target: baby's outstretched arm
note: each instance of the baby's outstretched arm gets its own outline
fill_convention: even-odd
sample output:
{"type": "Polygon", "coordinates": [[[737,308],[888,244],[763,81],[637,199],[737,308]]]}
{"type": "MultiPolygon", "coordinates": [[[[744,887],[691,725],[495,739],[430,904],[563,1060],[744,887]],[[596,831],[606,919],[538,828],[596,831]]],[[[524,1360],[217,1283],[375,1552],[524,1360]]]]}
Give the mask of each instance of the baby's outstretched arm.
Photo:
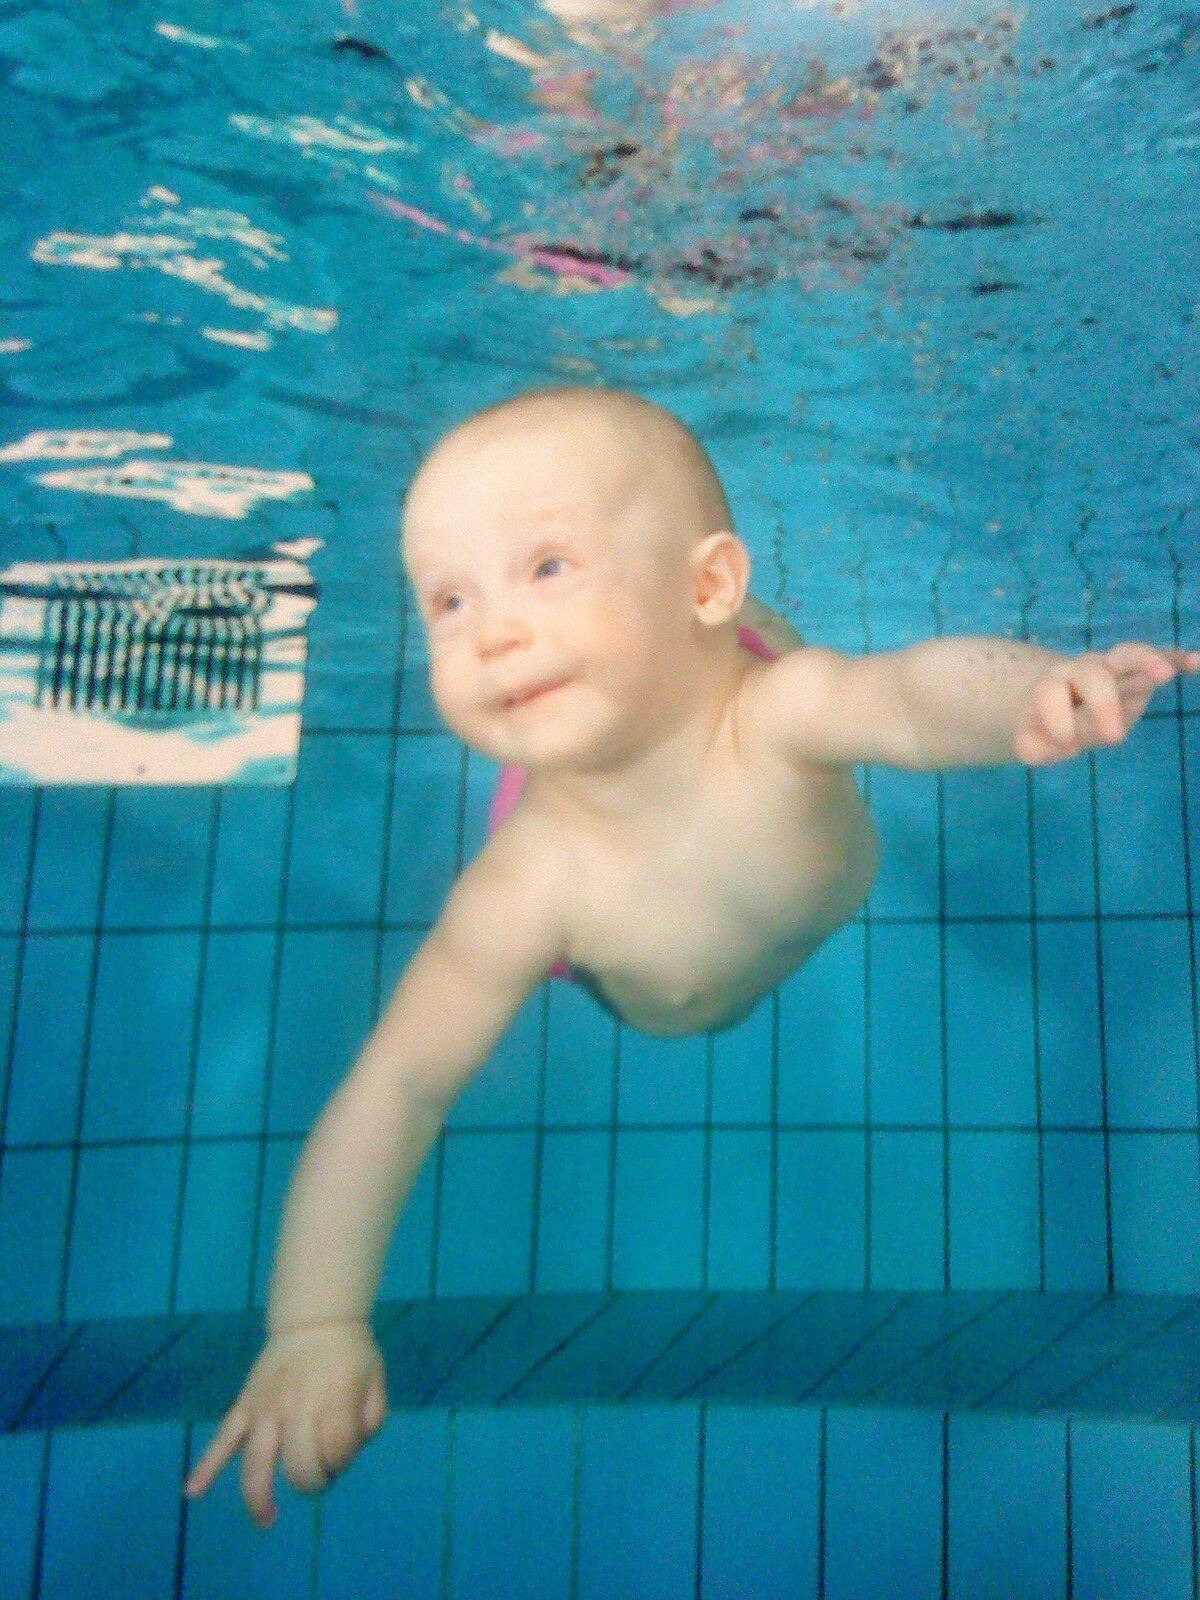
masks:
{"type": "Polygon", "coordinates": [[[367,1323],[394,1221],[454,1099],[486,1058],[528,993],[563,954],[562,896],[545,855],[522,845],[520,827],[502,829],[457,883],[437,924],[411,961],[378,1025],[309,1137],[289,1191],[269,1299],[268,1341],[231,1410],[187,1483],[188,1495],[201,1496],[232,1457],[242,1452],[242,1493],[254,1521],[266,1528],[276,1519],[273,1485],[277,1463],[297,1489],[321,1490],[381,1425],[386,1409],[382,1361],[367,1323]]]}
{"type": "Polygon", "coordinates": [[[1069,759],[1087,749],[1119,743],[1142,715],[1152,694],[1180,673],[1200,671],[1200,651],[1164,650],[1142,643],[1126,643],[1073,657],[1002,638],[969,637],[932,640],[897,651],[852,658],[827,649],[808,648],[777,661],[752,686],[751,715],[768,740],[793,758],[831,765],[878,763],[920,770],[1017,762],[1034,765],[1069,759]]]}

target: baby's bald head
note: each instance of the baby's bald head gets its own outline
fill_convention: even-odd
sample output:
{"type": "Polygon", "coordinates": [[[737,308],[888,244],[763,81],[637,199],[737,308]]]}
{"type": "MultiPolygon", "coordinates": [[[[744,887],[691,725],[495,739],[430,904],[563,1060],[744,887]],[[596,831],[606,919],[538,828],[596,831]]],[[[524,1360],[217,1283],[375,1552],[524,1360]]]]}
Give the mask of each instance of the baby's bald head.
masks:
{"type": "Polygon", "coordinates": [[[710,459],[692,432],[662,407],[624,391],[576,387],[527,392],[476,414],[442,438],[423,463],[405,501],[405,554],[442,520],[438,509],[448,501],[460,504],[466,476],[505,473],[533,492],[542,488],[551,499],[556,487],[570,497],[587,499],[611,529],[626,525],[642,541],[661,541],[660,554],[681,555],[710,533],[731,528],[730,508],[710,459]]]}

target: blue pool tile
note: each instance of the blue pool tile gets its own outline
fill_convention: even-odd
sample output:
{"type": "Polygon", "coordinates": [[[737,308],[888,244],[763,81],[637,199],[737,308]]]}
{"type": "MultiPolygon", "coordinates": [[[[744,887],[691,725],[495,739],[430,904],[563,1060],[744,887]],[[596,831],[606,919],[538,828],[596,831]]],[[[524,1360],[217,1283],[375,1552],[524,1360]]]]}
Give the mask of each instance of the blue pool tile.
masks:
{"type": "Polygon", "coordinates": [[[832,937],[779,991],[778,1114],[781,1122],[819,1123],[862,1122],[865,1090],[865,1010],[864,999],[865,935],[863,924],[850,924],[832,937]]]}
{"type": "Polygon", "coordinates": [[[952,1125],[1030,1125],[1036,1121],[1037,1106],[1035,1073],[1031,937],[1025,924],[958,924],[946,930],[946,987],[948,1112],[952,1125]]]}
{"type": "MultiPolygon", "coordinates": [[[[1185,721],[1185,743],[1184,766],[1187,800],[1187,840],[1193,874],[1193,898],[1196,894],[1196,863],[1200,863],[1200,713],[1185,721]]],[[[1195,687],[1197,680],[1192,679],[1193,693],[1200,697],[1200,688],[1195,687]]]]}
{"type": "Polygon", "coordinates": [[[444,1411],[395,1412],[372,1444],[357,1458],[352,1471],[335,1482],[323,1500],[320,1523],[316,1593],[320,1600],[424,1600],[442,1592],[442,1577],[446,1558],[449,1414],[444,1411]]]}
{"type": "Polygon", "coordinates": [[[183,1313],[242,1309],[247,1303],[251,1275],[252,1223],[256,1201],[259,1160],[257,1147],[248,1141],[218,1142],[191,1145],[187,1152],[184,1197],[174,1306],[169,1309],[183,1313]]]}
{"type": "Polygon", "coordinates": [[[1107,1235],[1103,1138],[1100,1133],[1046,1132],[1043,1142],[1043,1200],[1046,1291],[1054,1292],[1107,1287],[1107,1235]]]}
{"type": "Polygon", "coordinates": [[[191,1133],[198,1137],[256,1135],[262,1127],[265,1075],[269,1052],[277,940],[275,933],[255,932],[210,934],[206,950],[192,1101],[191,1133]]]}
{"type": "Polygon", "coordinates": [[[772,1111],[772,1040],[778,1003],[772,995],[758,1005],[747,1019],[737,1026],[714,1035],[712,1041],[712,1120],[714,1124],[770,1121],[772,1111]]]}
{"type": "Polygon", "coordinates": [[[394,795],[391,819],[386,914],[388,920],[430,923],[437,917],[459,867],[456,848],[463,761],[461,746],[447,735],[402,737],[397,746],[394,795]]]}
{"type": "Polygon", "coordinates": [[[826,1484],[824,1594],[828,1600],[860,1600],[866,1596],[903,1596],[905,1600],[938,1600],[942,1592],[942,1417],[889,1411],[832,1411],[828,1413],[826,1484]]]}
{"type": "Polygon", "coordinates": [[[388,769],[391,759],[391,740],[384,735],[309,736],[303,742],[295,795],[295,808],[288,867],[285,913],[290,924],[372,922],[379,916],[388,769]]]}
{"type": "Polygon", "coordinates": [[[950,1135],[950,1287],[963,1290],[1040,1287],[1037,1137],[1028,1133],[955,1132],[950,1135]]]}
{"type": "Polygon", "coordinates": [[[862,1132],[785,1132],[779,1134],[776,1234],[777,1243],[776,1286],[785,1289],[861,1289],[865,1281],[865,1138],[862,1132]]]}
{"type": "Polygon", "coordinates": [[[200,938],[196,933],[162,933],[142,935],[106,935],[101,939],[83,1117],[83,1137],[89,1139],[180,1137],[186,1122],[193,1016],[198,997],[200,938]]]}
{"type": "Polygon", "coordinates": [[[6,1152],[0,1171],[0,1280],[4,1285],[0,1314],[6,1326],[58,1319],[67,1245],[72,1168],[71,1152],[63,1150],[6,1152]]]}
{"type": "Polygon", "coordinates": [[[11,1063],[9,1046],[16,1013],[19,957],[20,952],[17,939],[13,937],[0,935],[0,1103],[7,1102],[11,1063]]]}
{"type": "Polygon", "coordinates": [[[213,791],[205,788],[135,788],[118,790],[114,805],[112,835],[103,903],[103,920],[108,927],[196,927],[203,919],[214,810],[213,791]]]}
{"type": "Polygon", "coordinates": [[[406,633],[399,721],[399,727],[408,730],[435,729],[441,727],[441,719],[433,700],[428,681],[428,649],[421,625],[413,621],[414,611],[410,606],[408,629],[406,633]]]}
{"type": "Polygon", "coordinates": [[[0,836],[5,842],[5,848],[0,853],[0,927],[7,931],[19,931],[23,925],[31,854],[34,848],[34,792],[0,786],[0,836]]]}
{"type": "Polygon", "coordinates": [[[578,1600],[608,1600],[618,1595],[634,1600],[674,1600],[694,1594],[697,1558],[697,1518],[699,1461],[698,1408],[626,1407],[620,1409],[590,1408],[584,1411],[578,1504],[578,1600]]]}
{"type": "Polygon", "coordinates": [[[1065,1424],[1060,1421],[953,1414],[950,1420],[948,1464],[948,1600],[1045,1600],[1064,1600],[1067,1565],[1065,1424]]]}
{"type": "Polygon", "coordinates": [[[1123,745],[1097,758],[1097,803],[1101,908],[1106,913],[1182,913],[1187,910],[1183,846],[1183,813],[1178,742],[1175,723],[1156,719],[1139,725],[1123,745]]]}
{"type": "Polygon", "coordinates": [[[941,1290],[945,1284],[944,1162],[941,1132],[907,1132],[876,1130],[870,1136],[871,1168],[870,1285],[874,1289],[941,1290]]]}
{"type": "Polygon", "coordinates": [[[46,1449],[46,1439],[41,1433],[20,1433],[0,1437],[0,1571],[8,1574],[6,1581],[14,1598],[34,1594],[38,1522],[46,1449]]]}
{"type": "Polygon", "coordinates": [[[580,1131],[547,1132],[544,1137],[539,1197],[535,1289],[541,1293],[578,1292],[603,1289],[607,1285],[610,1223],[610,1134],[580,1131]]]}
{"type": "Polygon", "coordinates": [[[928,917],[937,914],[939,899],[938,855],[938,784],[934,775],[877,767],[871,770],[871,808],[883,845],[879,875],[869,899],[871,917],[928,917]]]}
{"type": "Polygon", "coordinates": [[[568,1408],[533,1409],[518,1411],[467,1410],[457,1413],[454,1420],[449,1594],[456,1600],[475,1600],[479,1596],[495,1596],[497,1600],[566,1600],[571,1593],[573,1483],[575,1466],[575,1416],[568,1408]]]}
{"type": "Polygon", "coordinates": [[[544,1113],[548,1124],[607,1124],[613,1115],[617,1024],[579,986],[563,981],[548,984],[545,1091],[544,1113]]]}
{"type": "MultiPolygon", "coordinates": [[[[266,1536],[251,1521],[240,1498],[237,1467],[225,1470],[201,1501],[186,1503],[186,1533],[181,1600],[231,1600],[230,1575],[236,1573],[236,1593],[268,1597],[272,1600],[311,1600],[316,1541],[316,1504],[296,1494],[279,1478],[275,1484],[280,1516],[266,1536]]],[[[211,1426],[195,1430],[187,1470],[191,1471],[216,1430],[211,1426]]]]}
{"type": "Polygon", "coordinates": [[[625,1131],[618,1134],[613,1219],[613,1286],[618,1289],[692,1288],[701,1286],[703,1267],[704,1138],[700,1132],[625,1131]]]}
{"type": "Polygon", "coordinates": [[[10,1070],[11,1077],[5,1134],[8,1144],[74,1141],[78,1127],[80,1086],[84,1063],[85,1033],[94,949],[92,937],[57,936],[30,940],[26,943],[10,1070]],[[55,1018],[54,1027],[47,1027],[47,1018],[55,1018]]]}
{"type": "Polygon", "coordinates": [[[770,1285],[771,1168],[771,1136],[765,1131],[739,1131],[714,1129],[711,1138],[707,1286],[715,1290],[764,1289],[770,1285]]]}
{"type": "Polygon", "coordinates": [[[217,833],[211,915],[213,926],[274,925],[280,913],[284,862],[293,796],[291,789],[247,786],[222,789],[217,833]]]}
{"type": "Polygon", "coordinates": [[[543,1015],[546,1003],[545,989],[540,986],[523,1004],[486,1062],[471,1080],[450,1113],[450,1125],[460,1127],[485,1125],[530,1126],[537,1120],[542,1070],[543,1015]]]}
{"type": "Polygon", "coordinates": [[[1183,1428],[1101,1421],[1077,1421],[1072,1428],[1070,1444],[1072,1490],[1070,1535],[1074,1595],[1083,1600],[1112,1596],[1140,1600],[1191,1600],[1193,1548],[1188,1432],[1183,1428]]]}
{"type": "Polygon", "coordinates": [[[946,913],[951,917],[1027,916],[1031,909],[1029,812],[1026,771],[1016,766],[949,772],[944,776],[946,913]]]}
{"type": "Polygon", "coordinates": [[[153,1146],[84,1149],[80,1157],[68,1270],[65,1315],[73,1321],[106,1317],[155,1315],[167,1311],[183,1149],[175,1144],[153,1146]],[[130,1240],[137,1240],[136,1250],[129,1250],[130,1240]]]}
{"type": "Polygon", "coordinates": [[[356,930],[343,932],[296,931],[284,935],[274,1042],[274,1058],[270,1091],[269,1124],[271,1131],[292,1134],[306,1132],[356,1058],[370,1030],[376,945],[374,933],[356,930]]]}
{"type": "Polygon", "coordinates": [[[1200,1176],[1197,1169],[1196,1134],[1141,1134],[1113,1132],[1110,1147],[1114,1284],[1117,1289],[1145,1293],[1200,1293],[1200,1176]]]}
{"type": "Polygon", "coordinates": [[[1043,1120],[1049,1125],[1098,1127],[1102,1119],[1102,1065],[1099,1017],[1099,985],[1095,925],[1090,923],[1040,923],[1037,928],[1037,1003],[1043,1120]]]}
{"type": "Polygon", "coordinates": [[[706,1109],[707,1055],[704,1035],[667,1040],[653,1038],[634,1029],[622,1029],[620,1033],[619,1060],[619,1120],[624,1123],[703,1123],[706,1109]]]}
{"type": "Polygon", "coordinates": [[[1187,923],[1182,918],[1150,922],[1106,921],[1102,939],[1105,1033],[1109,1116],[1112,1127],[1197,1127],[1196,1043],[1193,1026],[1191,956],[1187,923]]]}
{"type": "Polygon", "coordinates": [[[1071,915],[1091,913],[1095,907],[1095,849],[1088,759],[1032,769],[1034,854],[1037,911],[1039,915],[1071,915]]]}
{"type": "Polygon", "coordinates": [[[110,804],[110,791],[100,788],[55,787],[44,790],[39,813],[35,861],[30,894],[29,927],[40,929],[94,927],[100,907],[104,850],[110,804]]]}
{"type": "Polygon", "coordinates": [[[942,1119],[942,1052],[940,934],[935,924],[901,926],[872,925],[871,933],[870,1021],[869,1025],[871,1117],[874,1124],[901,1123],[938,1124],[942,1119]]]}
{"type": "Polygon", "coordinates": [[[437,1287],[441,1295],[522,1293],[529,1290],[531,1277],[532,1219],[535,1140],[530,1132],[478,1133],[453,1131],[446,1134],[442,1187],[441,1227],[438,1240],[437,1287]]]}
{"type": "Polygon", "coordinates": [[[701,1600],[806,1600],[817,1595],[819,1499],[819,1414],[814,1410],[709,1405],[706,1409],[703,1450],[701,1600]]]}
{"type": "Polygon", "coordinates": [[[256,1231],[254,1217],[246,1217],[245,1225],[252,1238],[255,1247],[253,1295],[253,1306],[258,1309],[266,1305],[271,1270],[273,1265],[287,1190],[296,1168],[302,1148],[300,1139],[275,1138],[267,1142],[263,1150],[262,1182],[256,1231]]]}
{"type": "Polygon", "coordinates": [[[48,1472],[41,1592],[61,1600],[125,1600],[133,1594],[148,1600],[171,1600],[175,1593],[175,1560],[181,1509],[180,1487],[183,1474],[183,1429],[181,1424],[144,1424],[59,1430],[52,1436],[48,1472]]]}

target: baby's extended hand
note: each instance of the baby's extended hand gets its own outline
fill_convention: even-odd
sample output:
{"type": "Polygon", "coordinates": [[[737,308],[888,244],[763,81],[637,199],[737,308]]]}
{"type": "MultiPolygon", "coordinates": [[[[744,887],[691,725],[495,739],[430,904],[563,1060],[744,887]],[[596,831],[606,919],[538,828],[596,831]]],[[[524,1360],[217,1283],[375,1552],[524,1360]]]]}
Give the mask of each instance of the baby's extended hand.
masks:
{"type": "Polygon", "coordinates": [[[1092,652],[1058,662],[1036,680],[1015,734],[1014,751],[1019,760],[1029,765],[1042,765],[1069,759],[1087,749],[1120,743],[1140,718],[1152,694],[1180,673],[1200,671],[1200,651],[1162,650],[1144,643],[1121,643],[1104,652],[1092,652]]]}
{"type": "Polygon", "coordinates": [[[245,1504],[258,1527],[269,1528],[275,1520],[274,1473],[280,1459],[287,1479],[301,1492],[319,1492],[350,1462],[366,1440],[381,1428],[386,1412],[386,1394],[382,1358],[366,1322],[352,1321],[300,1327],[272,1335],[209,1447],[190,1476],[185,1489],[190,1498],[200,1497],[238,1450],[242,1452],[241,1483],[245,1504]]]}

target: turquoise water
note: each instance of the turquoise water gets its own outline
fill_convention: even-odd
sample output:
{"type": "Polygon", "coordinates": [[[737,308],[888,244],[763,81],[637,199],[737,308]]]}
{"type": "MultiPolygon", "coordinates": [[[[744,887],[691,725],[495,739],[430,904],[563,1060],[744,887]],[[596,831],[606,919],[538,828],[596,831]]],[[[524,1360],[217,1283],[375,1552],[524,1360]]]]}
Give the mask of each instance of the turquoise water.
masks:
{"type": "Polygon", "coordinates": [[[259,1321],[280,1201],[299,1144],[482,831],[494,772],[437,727],[396,553],[396,499],[431,440],[466,413],[522,388],[563,381],[629,385],[675,410],[710,447],[755,560],[755,590],[814,641],[858,652],[969,630],[1069,648],[1200,639],[1197,485],[1200,16],[1184,7],[1033,4],[1019,17],[983,8],[684,6],[624,33],[569,31],[536,4],[186,3],[171,7],[0,4],[0,450],[40,431],[162,434],[155,495],[131,495],[101,456],[0,455],[2,563],[259,557],[280,541],[318,540],[298,780],[285,787],[0,787],[0,1314],[0,1572],[9,1595],[830,1595],[1194,1596],[1200,1225],[1194,862],[1200,847],[1197,687],[1169,688],[1120,750],[1053,769],[860,774],[884,841],[884,869],[865,912],[736,1031],[666,1044],[623,1029],[566,985],[535,995],[456,1110],[400,1224],[381,1290],[397,1332],[392,1417],[381,1437],[319,1506],[290,1496],[270,1537],[244,1522],[232,1480],[185,1513],[178,1493],[259,1321]],[[193,464],[310,476],[312,488],[197,505],[193,464]],[[146,1393],[183,1350],[209,1389],[146,1393]]]}

